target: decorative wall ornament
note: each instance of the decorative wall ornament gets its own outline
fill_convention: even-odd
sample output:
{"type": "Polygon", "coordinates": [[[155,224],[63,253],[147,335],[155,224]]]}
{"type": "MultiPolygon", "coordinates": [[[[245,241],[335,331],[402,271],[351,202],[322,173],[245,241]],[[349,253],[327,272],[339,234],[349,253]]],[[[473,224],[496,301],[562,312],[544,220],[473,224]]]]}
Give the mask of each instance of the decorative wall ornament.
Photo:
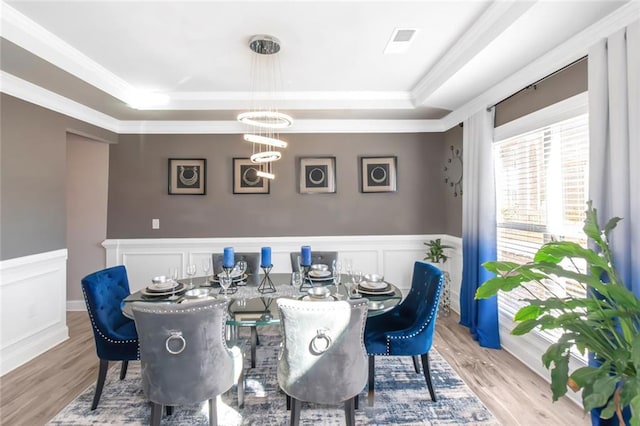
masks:
{"type": "Polygon", "coordinates": [[[172,158],[168,160],[168,194],[191,195],[206,195],[206,159],[178,159],[172,158]]]}
{"type": "Polygon", "coordinates": [[[378,192],[396,192],[396,180],[397,156],[389,156],[387,157],[361,157],[361,192],[365,193],[378,192]]]}
{"type": "Polygon", "coordinates": [[[336,161],[336,157],[317,157],[313,158],[300,158],[300,172],[299,187],[300,193],[336,193],[336,188],[335,167],[336,161]]]}
{"type": "Polygon", "coordinates": [[[463,163],[462,158],[462,153],[460,149],[455,148],[452,144],[450,147],[451,152],[446,165],[444,166],[445,178],[444,180],[453,190],[454,197],[462,196],[463,163]]]}
{"type": "Polygon", "coordinates": [[[262,177],[257,173],[260,171],[260,164],[253,163],[249,158],[233,158],[233,194],[269,194],[270,190],[270,180],[262,177]]]}

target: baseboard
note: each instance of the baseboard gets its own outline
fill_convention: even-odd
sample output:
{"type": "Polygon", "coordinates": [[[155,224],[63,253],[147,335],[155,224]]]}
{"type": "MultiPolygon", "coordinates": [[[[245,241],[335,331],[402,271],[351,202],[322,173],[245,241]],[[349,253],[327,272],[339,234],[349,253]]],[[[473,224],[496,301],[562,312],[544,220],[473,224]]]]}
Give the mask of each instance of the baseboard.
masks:
{"type": "Polygon", "coordinates": [[[69,311],[86,311],[86,305],[84,301],[85,300],[68,300],[66,306],[66,310],[69,311]]]}

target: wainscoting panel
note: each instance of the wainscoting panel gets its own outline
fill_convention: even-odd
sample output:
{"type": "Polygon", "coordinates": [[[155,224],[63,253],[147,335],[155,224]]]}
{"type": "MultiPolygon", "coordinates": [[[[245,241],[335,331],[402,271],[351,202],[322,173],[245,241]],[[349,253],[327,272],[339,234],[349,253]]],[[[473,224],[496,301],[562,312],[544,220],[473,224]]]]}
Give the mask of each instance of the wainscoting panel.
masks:
{"type": "MultiPolygon", "coordinates": [[[[221,253],[226,246],[232,246],[236,252],[260,252],[261,247],[270,246],[272,250],[273,273],[287,273],[291,271],[290,252],[300,252],[301,245],[310,245],[313,251],[338,251],[340,259],[351,258],[355,269],[368,273],[382,273],[389,282],[396,284],[406,292],[410,286],[413,263],[424,258],[426,247],[423,243],[432,239],[441,238],[444,244],[454,247],[446,251],[450,259],[441,267],[451,274],[452,309],[457,310],[459,306],[458,300],[452,300],[458,297],[461,277],[462,258],[460,238],[444,235],[388,235],[382,236],[281,237],[275,238],[218,238],[174,239],[130,239],[108,240],[103,242],[106,252],[106,266],[126,265],[131,289],[135,291],[149,285],[151,277],[168,274],[170,268],[178,267],[180,276],[185,277],[186,266],[190,263],[196,264],[198,271],[196,275],[202,276],[202,261],[215,252],[221,253]]],[[[68,306],[78,306],[71,301],[68,306]]]]}
{"type": "Polygon", "coordinates": [[[0,262],[0,322],[2,327],[0,337],[0,375],[3,375],[68,338],[68,329],[66,323],[66,271],[67,249],[53,251],[7,260],[0,262]]]}

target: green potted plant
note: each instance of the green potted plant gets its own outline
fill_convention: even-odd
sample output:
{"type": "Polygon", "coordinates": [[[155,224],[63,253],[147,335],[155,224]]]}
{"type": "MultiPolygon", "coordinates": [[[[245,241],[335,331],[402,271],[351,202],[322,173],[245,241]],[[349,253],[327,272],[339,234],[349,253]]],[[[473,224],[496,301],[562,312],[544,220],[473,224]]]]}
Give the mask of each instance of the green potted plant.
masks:
{"type": "MultiPolygon", "coordinates": [[[[439,265],[445,263],[448,258],[444,251],[446,249],[452,248],[451,246],[443,245],[441,239],[437,239],[431,240],[427,243],[423,243],[429,248],[424,259],[439,265]]],[[[444,284],[439,311],[444,316],[448,316],[450,313],[450,277],[448,272],[443,270],[444,284]]]]}
{"type": "Polygon", "coordinates": [[[476,298],[487,298],[501,291],[509,291],[523,287],[534,297],[524,300],[526,305],[516,313],[514,321],[518,323],[512,331],[512,335],[523,335],[538,327],[542,330],[556,330],[561,333],[558,341],[550,345],[542,357],[542,363],[551,373],[551,387],[554,401],[565,394],[568,386],[575,391],[582,390],[582,399],[585,411],[601,407],[600,417],[606,419],[617,415],[621,425],[625,423],[621,408],[629,406],[631,410],[630,425],[640,425],[640,335],[640,301],[622,282],[614,267],[608,240],[610,233],[621,219],[612,217],[602,229],[598,223],[596,210],[589,201],[583,231],[598,248],[598,252],[567,241],[550,242],[542,246],[535,255],[533,261],[522,265],[505,261],[486,262],[483,266],[497,276],[487,281],[477,290],[476,298]],[[581,284],[586,289],[586,296],[578,298],[553,292],[554,281],[569,279],[581,284]],[[590,352],[601,365],[588,366],[569,371],[570,350],[574,347],[583,354],[590,352]],[[536,297],[535,286],[541,286],[552,296],[541,300],[536,297]],[[586,273],[575,266],[579,258],[587,263],[586,273]]]}

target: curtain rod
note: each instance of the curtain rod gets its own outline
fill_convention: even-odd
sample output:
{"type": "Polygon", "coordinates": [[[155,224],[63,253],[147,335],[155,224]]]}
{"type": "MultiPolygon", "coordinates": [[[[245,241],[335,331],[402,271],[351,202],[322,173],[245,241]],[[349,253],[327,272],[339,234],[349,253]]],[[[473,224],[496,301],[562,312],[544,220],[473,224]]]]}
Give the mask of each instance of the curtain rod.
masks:
{"type": "Polygon", "coordinates": [[[586,55],[574,61],[551,73],[528,85],[488,107],[487,106],[487,111],[489,111],[493,108],[515,96],[524,91],[529,89],[533,87],[535,89],[537,85],[544,81],[582,61],[587,59],[586,55]]]}

